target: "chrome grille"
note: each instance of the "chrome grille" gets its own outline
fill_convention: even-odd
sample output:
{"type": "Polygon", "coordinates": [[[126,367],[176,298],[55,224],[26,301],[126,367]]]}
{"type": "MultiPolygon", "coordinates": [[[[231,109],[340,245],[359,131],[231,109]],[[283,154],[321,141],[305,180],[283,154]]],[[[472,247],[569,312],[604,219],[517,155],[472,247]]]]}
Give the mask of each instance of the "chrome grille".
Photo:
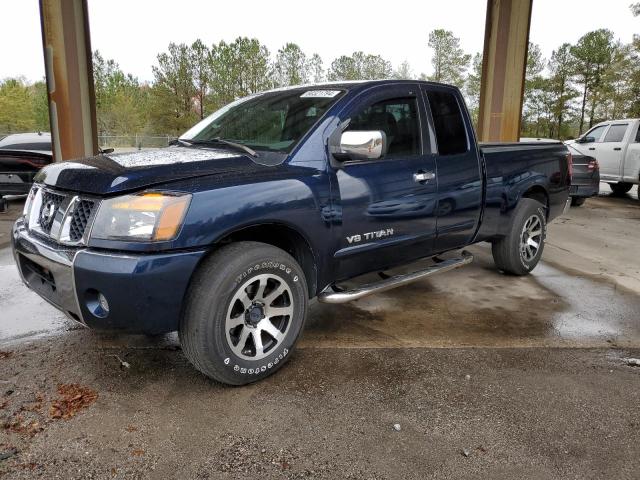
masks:
{"type": "Polygon", "coordinates": [[[99,202],[97,198],[89,198],[72,193],[57,191],[41,186],[34,186],[31,195],[33,199],[28,219],[28,228],[35,232],[48,237],[63,244],[74,245],[80,245],[84,243],[99,202]]]}
{"type": "Polygon", "coordinates": [[[38,222],[43,232],[47,234],[50,234],[55,216],[65,198],[65,195],[44,190],[42,196],[42,201],[39,213],[38,214],[38,222]]]}
{"type": "Polygon", "coordinates": [[[83,237],[90,218],[95,206],[95,202],[90,200],[80,200],[76,205],[71,218],[69,234],[70,240],[74,242],[80,241],[83,237]]]}

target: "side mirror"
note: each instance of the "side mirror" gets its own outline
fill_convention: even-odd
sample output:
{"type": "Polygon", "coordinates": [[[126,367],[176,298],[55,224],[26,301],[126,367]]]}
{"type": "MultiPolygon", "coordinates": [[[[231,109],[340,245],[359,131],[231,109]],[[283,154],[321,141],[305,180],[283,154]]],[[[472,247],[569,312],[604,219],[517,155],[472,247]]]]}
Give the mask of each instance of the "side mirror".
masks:
{"type": "Polygon", "coordinates": [[[339,149],[334,155],[340,160],[349,159],[380,159],[386,152],[387,142],[385,133],[382,131],[346,131],[341,134],[339,149]]]}
{"type": "Polygon", "coordinates": [[[595,137],[591,136],[585,136],[587,137],[582,137],[576,141],[579,143],[594,143],[595,141],[595,137]]]}

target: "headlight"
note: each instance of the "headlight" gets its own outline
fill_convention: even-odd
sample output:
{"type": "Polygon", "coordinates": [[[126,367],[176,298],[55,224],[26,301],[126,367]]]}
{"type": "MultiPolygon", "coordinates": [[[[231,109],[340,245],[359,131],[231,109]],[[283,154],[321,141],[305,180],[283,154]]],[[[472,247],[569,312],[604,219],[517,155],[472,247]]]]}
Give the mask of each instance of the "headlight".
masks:
{"type": "Polygon", "coordinates": [[[147,192],[139,194],[129,195],[103,200],[93,224],[91,238],[113,240],[156,241],[164,241],[173,239],[178,233],[191,198],[190,194],[184,194],[160,192],[147,192]]]}

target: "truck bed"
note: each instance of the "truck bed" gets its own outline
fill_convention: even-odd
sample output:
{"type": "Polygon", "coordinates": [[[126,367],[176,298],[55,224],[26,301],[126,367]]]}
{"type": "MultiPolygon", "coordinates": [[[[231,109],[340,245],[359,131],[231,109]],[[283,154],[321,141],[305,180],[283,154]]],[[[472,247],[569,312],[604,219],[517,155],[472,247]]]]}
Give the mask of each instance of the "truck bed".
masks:
{"type": "Polygon", "coordinates": [[[567,161],[568,149],[560,142],[550,141],[544,142],[481,143],[479,145],[484,161],[486,181],[484,217],[478,235],[478,240],[485,240],[495,236],[505,234],[508,227],[511,213],[524,192],[536,185],[540,186],[540,200],[545,200],[548,206],[548,221],[562,214],[570,183],[569,171],[567,161]]]}

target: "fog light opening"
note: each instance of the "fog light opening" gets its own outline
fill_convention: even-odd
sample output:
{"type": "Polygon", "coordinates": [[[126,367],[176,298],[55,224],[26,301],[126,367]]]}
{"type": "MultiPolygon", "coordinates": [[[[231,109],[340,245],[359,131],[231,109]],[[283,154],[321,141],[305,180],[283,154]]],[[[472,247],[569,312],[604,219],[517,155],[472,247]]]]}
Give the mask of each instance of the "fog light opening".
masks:
{"type": "Polygon", "coordinates": [[[110,308],[106,296],[102,293],[94,289],[88,289],[85,294],[85,303],[87,308],[91,314],[99,318],[104,318],[108,316],[110,308]]]}

